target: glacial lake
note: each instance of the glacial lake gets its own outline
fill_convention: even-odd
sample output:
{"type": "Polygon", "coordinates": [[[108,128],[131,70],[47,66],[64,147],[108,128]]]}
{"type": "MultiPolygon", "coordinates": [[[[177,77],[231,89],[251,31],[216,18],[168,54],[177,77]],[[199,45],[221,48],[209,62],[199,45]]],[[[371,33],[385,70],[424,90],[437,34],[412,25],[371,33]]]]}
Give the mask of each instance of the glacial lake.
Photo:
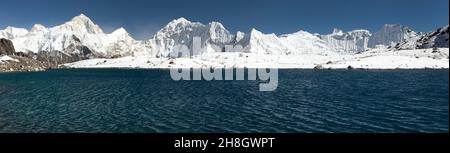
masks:
{"type": "Polygon", "coordinates": [[[83,69],[69,69],[65,70],[52,70],[45,72],[17,73],[0,73],[0,132],[53,133],[67,132],[134,133],[153,133],[166,132],[173,133],[188,132],[198,133],[221,132],[262,132],[266,133],[279,132],[285,133],[310,132],[314,133],[333,132],[380,132],[384,133],[399,132],[403,133],[416,132],[447,133],[449,128],[449,70],[279,70],[279,79],[278,90],[271,92],[260,92],[258,88],[261,81],[173,81],[168,70],[83,69]]]}

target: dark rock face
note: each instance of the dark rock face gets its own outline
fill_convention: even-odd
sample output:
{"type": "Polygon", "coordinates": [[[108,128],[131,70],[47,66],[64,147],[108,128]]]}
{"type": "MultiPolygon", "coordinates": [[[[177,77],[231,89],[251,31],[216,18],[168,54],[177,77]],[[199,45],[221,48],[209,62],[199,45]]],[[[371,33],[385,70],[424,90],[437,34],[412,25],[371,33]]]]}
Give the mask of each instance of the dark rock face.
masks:
{"type": "Polygon", "coordinates": [[[89,58],[85,56],[78,54],[68,54],[58,51],[49,51],[51,52],[46,51],[42,51],[35,54],[33,56],[36,60],[48,63],[57,64],[62,64],[74,62],[87,59],[89,58]]]}
{"type": "Polygon", "coordinates": [[[420,39],[418,41],[420,45],[416,48],[422,48],[420,49],[427,48],[431,48],[435,47],[444,48],[448,48],[449,46],[449,27],[448,25],[435,31],[427,34],[420,39]]]}
{"type": "Polygon", "coordinates": [[[79,38],[78,38],[74,35],[72,35],[72,39],[74,40],[74,43],[65,48],[61,51],[42,51],[37,54],[36,57],[37,60],[54,64],[62,64],[69,63],[92,58],[97,57],[91,49],[86,46],[82,45],[82,44],[79,38]]]}
{"type": "Polygon", "coordinates": [[[12,41],[9,41],[11,40],[1,38],[0,41],[0,55],[13,55],[15,53],[15,49],[13,45],[12,41]]]}
{"type": "Polygon", "coordinates": [[[65,48],[63,52],[59,51],[41,51],[36,54],[32,56],[39,61],[55,64],[62,64],[74,62],[88,59],[96,57],[93,53],[88,47],[81,45],[75,45],[73,44],[66,48],[65,48]]]}

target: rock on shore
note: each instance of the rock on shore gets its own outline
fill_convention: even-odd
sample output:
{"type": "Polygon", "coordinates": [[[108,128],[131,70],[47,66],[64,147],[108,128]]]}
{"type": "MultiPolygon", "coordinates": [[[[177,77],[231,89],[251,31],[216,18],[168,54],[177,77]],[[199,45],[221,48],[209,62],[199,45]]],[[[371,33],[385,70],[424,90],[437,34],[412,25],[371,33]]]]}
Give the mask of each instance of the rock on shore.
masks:
{"type": "Polygon", "coordinates": [[[56,66],[51,64],[44,62],[39,61],[31,58],[23,57],[12,55],[0,55],[0,72],[24,72],[39,71],[43,71],[48,70],[46,69],[56,66]]]}

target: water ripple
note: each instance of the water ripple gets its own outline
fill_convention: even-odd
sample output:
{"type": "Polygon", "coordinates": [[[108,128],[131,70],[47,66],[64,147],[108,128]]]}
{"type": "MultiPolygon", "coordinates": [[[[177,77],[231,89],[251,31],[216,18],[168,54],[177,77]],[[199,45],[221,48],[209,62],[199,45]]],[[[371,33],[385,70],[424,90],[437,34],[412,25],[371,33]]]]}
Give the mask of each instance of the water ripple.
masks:
{"type": "Polygon", "coordinates": [[[448,132],[448,70],[349,71],[280,70],[279,88],[274,92],[258,92],[259,81],[172,81],[167,70],[57,70],[43,73],[26,73],[0,74],[0,132],[169,132],[173,133],[182,132],[309,132],[448,132]]]}

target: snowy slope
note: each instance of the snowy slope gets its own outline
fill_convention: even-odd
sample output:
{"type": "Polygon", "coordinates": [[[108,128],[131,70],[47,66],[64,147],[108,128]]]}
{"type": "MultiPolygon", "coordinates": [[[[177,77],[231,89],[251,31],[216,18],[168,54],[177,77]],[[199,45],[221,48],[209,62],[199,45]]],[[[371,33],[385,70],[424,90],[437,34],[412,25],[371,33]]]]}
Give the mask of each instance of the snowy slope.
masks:
{"type": "Polygon", "coordinates": [[[417,69],[430,68],[437,69],[444,68],[449,69],[449,48],[440,48],[438,52],[434,52],[433,49],[426,49],[404,50],[397,51],[391,50],[392,51],[381,50],[375,51],[365,52],[361,54],[354,55],[348,58],[321,65],[325,68],[346,68],[351,65],[353,68],[374,69],[417,69]]]}
{"type": "Polygon", "coordinates": [[[173,59],[167,58],[158,58],[141,56],[137,57],[126,57],[114,59],[94,59],[81,61],[73,63],[65,64],[65,66],[73,68],[161,68],[165,69],[172,68],[258,68],[301,68],[312,69],[319,66],[323,68],[342,69],[346,69],[350,66],[354,68],[373,69],[395,69],[399,68],[404,69],[431,68],[439,69],[440,68],[449,68],[449,48],[440,48],[440,52],[434,52],[430,49],[393,51],[379,50],[381,51],[366,52],[361,54],[349,55],[317,55],[313,54],[299,55],[272,55],[253,53],[206,53],[189,58],[186,57],[173,59]]]}

